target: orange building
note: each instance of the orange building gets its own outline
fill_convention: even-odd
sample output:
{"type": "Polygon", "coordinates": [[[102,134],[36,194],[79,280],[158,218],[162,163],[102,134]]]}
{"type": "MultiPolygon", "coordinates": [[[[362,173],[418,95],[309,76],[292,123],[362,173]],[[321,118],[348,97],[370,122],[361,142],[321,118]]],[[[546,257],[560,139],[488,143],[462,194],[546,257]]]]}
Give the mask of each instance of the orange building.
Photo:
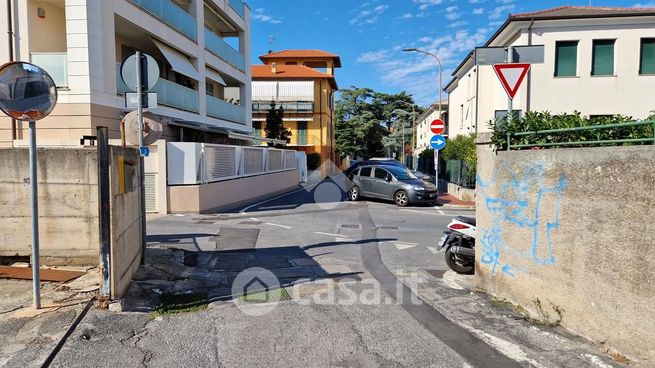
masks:
{"type": "Polygon", "coordinates": [[[252,81],[253,127],[255,134],[264,135],[266,115],[272,102],[284,109],[283,123],[292,133],[289,147],[309,153],[320,153],[322,160],[330,159],[335,161],[334,144],[334,94],[338,89],[333,70],[342,66],[339,56],[319,50],[285,50],[260,56],[264,65],[252,65],[252,81]]]}

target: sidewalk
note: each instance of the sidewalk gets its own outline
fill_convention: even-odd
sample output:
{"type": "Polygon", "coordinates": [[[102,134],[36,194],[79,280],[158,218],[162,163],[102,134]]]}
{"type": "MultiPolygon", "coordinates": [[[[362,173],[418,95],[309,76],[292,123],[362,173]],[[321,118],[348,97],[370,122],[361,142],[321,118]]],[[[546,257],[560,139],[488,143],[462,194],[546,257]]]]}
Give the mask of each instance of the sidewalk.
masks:
{"type": "Polygon", "coordinates": [[[476,203],[474,202],[463,201],[450,194],[446,193],[441,193],[439,196],[439,202],[444,205],[444,207],[464,208],[468,208],[475,209],[476,203]]]}

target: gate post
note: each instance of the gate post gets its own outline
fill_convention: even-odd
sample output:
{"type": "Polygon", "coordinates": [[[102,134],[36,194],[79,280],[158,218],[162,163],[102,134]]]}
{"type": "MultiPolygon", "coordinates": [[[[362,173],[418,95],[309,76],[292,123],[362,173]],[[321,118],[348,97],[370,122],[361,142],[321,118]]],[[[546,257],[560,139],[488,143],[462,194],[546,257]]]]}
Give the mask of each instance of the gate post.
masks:
{"type": "Polygon", "coordinates": [[[97,153],[98,175],[98,194],[99,216],[99,238],[100,242],[99,263],[101,271],[101,279],[100,295],[101,301],[105,301],[109,300],[111,296],[110,269],[111,244],[110,231],[110,187],[109,168],[109,152],[108,131],[108,127],[97,127],[97,153]]]}

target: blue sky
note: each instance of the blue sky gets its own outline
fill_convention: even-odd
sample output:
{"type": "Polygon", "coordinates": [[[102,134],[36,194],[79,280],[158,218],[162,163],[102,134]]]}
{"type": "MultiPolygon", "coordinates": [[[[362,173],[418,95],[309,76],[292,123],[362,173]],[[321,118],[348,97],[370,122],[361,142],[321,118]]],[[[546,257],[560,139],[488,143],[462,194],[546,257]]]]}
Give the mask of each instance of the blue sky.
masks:
{"type": "MultiPolygon", "coordinates": [[[[284,49],[321,49],[341,56],[343,67],[335,72],[340,89],[353,86],[368,87],[380,92],[395,93],[405,90],[414,95],[417,102],[423,106],[436,101],[437,91],[437,70],[435,61],[426,55],[401,52],[402,48],[417,47],[436,53],[442,60],[444,68],[444,86],[450,79],[450,73],[471,49],[484,43],[506,19],[509,13],[527,12],[565,5],[589,6],[589,0],[368,0],[361,1],[346,0],[278,0],[246,0],[252,11],[252,64],[262,64],[258,57],[271,49],[278,51],[284,49]]],[[[592,0],[593,6],[640,7],[655,7],[655,0],[592,0]]]]}

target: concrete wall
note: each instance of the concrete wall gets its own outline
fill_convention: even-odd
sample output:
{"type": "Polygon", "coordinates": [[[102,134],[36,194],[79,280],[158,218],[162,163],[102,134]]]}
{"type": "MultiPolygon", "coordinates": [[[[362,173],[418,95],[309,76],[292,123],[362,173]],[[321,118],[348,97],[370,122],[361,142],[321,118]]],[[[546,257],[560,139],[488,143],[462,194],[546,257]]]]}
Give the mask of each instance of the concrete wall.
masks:
{"type": "MultiPolygon", "coordinates": [[[[49,148],[38,150],[38,161],[40,253],[45,264],[59,264],[72,263],[93,265],[98,263],[98,243],[99,235],[96,149],[74,149],[49,148]]],[[[31,218],[28,149],[0,149],[0,229],[0,256],[29,256],[31,252],[31,218]]]]}
{"type": "Polygon", "coordinates": [[[254,202],[261,198],[267,197],[290,190],[298,186],[298,170],[293,170],[279,172],[211,183],[202,185],[169,186],[168,193],[169,213],[176,213],[186,212],[191,213],[200,213],[236,207],[242,204],[254,202]]]}
{"type": "Polygon", "coordinates": [[[123,296],[132,280],[132,276],[138,271],[142,255],[142,242],[141,219],[143,214],[139,212],[141,189],[138,176],[139,170],[139,157],[137,149],[114,146],[110,146],[110,165],[111,221],[111,294],[113,298],[119,298],[123,296]],[[120,169],[121,165],[131,166],[135,170],[120,169]],[[125,179],[124,191],[119,182],[125,179]],[[133,183],[132,188],[128,183],[133,183]]]}
{"type": "Polygon", "coordinates": [[[476,250],[476,287],[521,305],[537,318],[560,322],[567,328],[639,360],[649,359],[648,367],[655,362],[655,275],[655,191],[655,146],[584,148],[519,151],[493,153],[481,138],[478,149],[477,218],[479,234],[476,250]]]}

